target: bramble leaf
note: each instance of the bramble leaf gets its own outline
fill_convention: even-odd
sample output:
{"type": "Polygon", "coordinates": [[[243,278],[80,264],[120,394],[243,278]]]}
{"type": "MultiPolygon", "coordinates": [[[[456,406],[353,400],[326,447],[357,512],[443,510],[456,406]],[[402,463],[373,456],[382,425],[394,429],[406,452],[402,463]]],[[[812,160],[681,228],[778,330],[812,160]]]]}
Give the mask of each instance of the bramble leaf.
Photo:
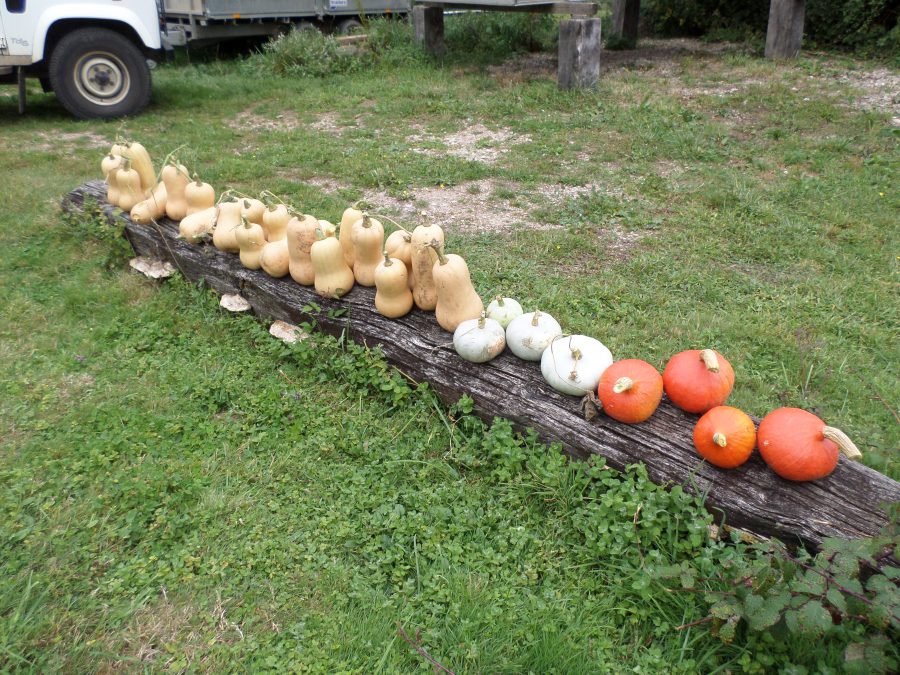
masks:
{"type": "Polygon", "coordinates": [[[788,592],[780,592],[766,597],[751,595],[746,598],[744,605],[744,615],[750,628],[757,631],[766,629],[778,622],[791,597],[788,592]]]}

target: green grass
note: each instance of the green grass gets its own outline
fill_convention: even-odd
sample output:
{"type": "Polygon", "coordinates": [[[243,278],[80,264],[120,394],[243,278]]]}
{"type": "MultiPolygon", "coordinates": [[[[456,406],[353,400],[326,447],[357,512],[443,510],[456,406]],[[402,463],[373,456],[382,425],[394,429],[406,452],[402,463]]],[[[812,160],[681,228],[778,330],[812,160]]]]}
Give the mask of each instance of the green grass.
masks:
{"type": "MultiPolygon", "coordinates": [[[[135,276],[86,230],[63,221],[56,203],[63,193],[99,173],[99,162],[120,124],[72,121],[52,97],[32,92],[28,115],[17,118],[13,99],[0,97],[6,207],[0,217],[0,368],[0,551],[0,669],[35,671],[176,670],[407,672],[431,667],[396,634],[399,623],[437,659],[458,672],[747,671],[799,664],[812,671],[838,666],[859,628],[837,626],[824,641],[744,632],[725,645],[703,626],[674,630],[705,615],[706,605],[692,594],[669,594],[647,575],[653,565],[694,559],[701,570],[739,552],[705,537],[707,518],[694,497],[653,487],[638,467],[622,474],[565,463],[556,450],[514,436],[503,421],[486,428],[459,409],[447,411],[427,389],[411,390],[374,355],[319,337],[294,349],[275,342],[259,320],[222,315],[210,293],[177,279],[159,285],[135,276]]],[[[203,63],[158,69],[149,112],[123,126],[158,158],[180,145],[186,164],[216,186],[283,194],[303,210],[338,223],[342,209],[372,188],[400,197],[430,187],[496,179],[489,203],[519,202],[560,228],[448,234],[451,247],[466,256],[482,296],[502,291],[553,313],[569,331],[596,334],[619,357],[642,357],[660,367],[677,350],[712,345],[730,358],[738,378],[732,402],[757,416],[780,404],[810,408],[855,437],[870,464],[897,477],[897,137],[886,116],[847,107],[851,90],[830,77],[842,68],[867,65],[819,57],[781,66],[740,55],[682,58],[672,74],[622,68],[609,72],[596,93],[560,93],[551,78],[505,82],[457,57],[443,65],[426,62],[323,78],[248,78],[246,63],[203,63]],[[415,152],[408,125],[440,138],[476,121],[526,137],[491,165],[415,152]],[[545,185],[596,185],[596,190],[557,202],[539,191],[545,185]],[[347,125],[339,135],[311,127],[328,112],[347,125]],[[328,178],[340,187],[330,192],[305,180],[328,178]]]]}

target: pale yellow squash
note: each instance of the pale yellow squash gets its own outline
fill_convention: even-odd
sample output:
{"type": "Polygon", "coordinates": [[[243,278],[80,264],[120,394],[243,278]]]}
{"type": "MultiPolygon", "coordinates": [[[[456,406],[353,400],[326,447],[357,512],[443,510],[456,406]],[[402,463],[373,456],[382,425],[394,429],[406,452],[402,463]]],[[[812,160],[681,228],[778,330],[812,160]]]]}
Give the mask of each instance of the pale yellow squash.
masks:
{"type": "Polygon", "coordinates": [[[442,248],[445,240],[443,231],[438,225],[430,224],[417,226],[414,230],[411,237],[411,252],[413,279],[412,290],[415,304],[421,309],[430,311],[435,309],[437,302],[437,293],[432,275],[437,256],[434,250],[429,246],[434,240],[442,248]]]}
{"type": "Polygon", "coordinates": [[[438,257],[438,261],[434,264],[432,275],[437,295],[435,313],[439,326],[452,333],[463,321],[479,318],[484,310],[483,302],[472,284],[468,268],[463,258],[455,254],[445,255],[435,239],[431,245],[438,257]]]}
{"type": "Polygon", "coordinates": [[[196,244],[208,239],[215,231],[219,208],[214,206],[187,216],[179,222],[179,231],[182,237],[187,241],[191,243],[196,244]]]}
{"type": "Polygon", "coordinates": [[[310,258],[314,269],[315,289],[320,295],[330,298],[339,298],[351,290],[354,284],[354,273],[346,263],[340,241],[332,235],[324,233],[319,227],[316,231],[318,239],[313,244],[310,251],[310,258]]]}
{"type": "Polygon", "coordinates": [[[413,298],[408,283],[408,274],[406,266],[401,259],[393,258],[385,251],[382,260],[376,268],[374,274],[376,293],[374,301],[378,312],[388,318],[396,318],[406,315],[411,309],[413,305],[413,298]]]}
{"type": "Polygon", "coordinates": [[[190,181],[190,176],[186,166],[179,164],[170,163],[161,170],[161,178],[165,184],[167,193],[166,214],[172,220],[179,221],[187,215],[188,206],[185,197],[185,189],[190,181]]]}
{"type": "Polygon", "coordinates": [[[286,237],[288,242],[289,264],[289,272],[292,278],[299,284],[308,286],[313,284],[315,280],[315,270],[311,260],[311,249],[316,239],[316,230],[319,226],[319,220],[309,215],[291,218],[286,229],[286,237]]]}
{"type": "Polygon", "coordinates": [[[211,207],[215,206],[216,200],[215,189],[209,184],[201,181],[195,173],[194,180],[186,185],[184,191],[184,197],[187,205],[186,214],[188,216],[211,207]]]}
{"type": "Polygon", "coordinates": [[[223,251],[235,253],[240,251],[235,235],[236,230],[241,224],[241,215],[242,205],[239,200],[221,201],[218,207],[218,214],[213,235],[213,243],[215,247],[223,251]]]}
{"type": "Polygon", "coordinates": [[[356,282],[364,286],[374,286],[374,270],[382,260],[382,253],[384,245],[384,230],[382,224],[376,219],[365,214],[352,226],[354,254],[353,272],[356,282]]]}
{"type": "Polygon", "coordinates": [[[235,238],[239,247],[240,261],[244,267],[255,270],[261,267],[261,257],[263,248],[265,245],[265,236],[262,227],[259,223],[253,223],[242,217],[242,224],[235,229],[235,238]]]}

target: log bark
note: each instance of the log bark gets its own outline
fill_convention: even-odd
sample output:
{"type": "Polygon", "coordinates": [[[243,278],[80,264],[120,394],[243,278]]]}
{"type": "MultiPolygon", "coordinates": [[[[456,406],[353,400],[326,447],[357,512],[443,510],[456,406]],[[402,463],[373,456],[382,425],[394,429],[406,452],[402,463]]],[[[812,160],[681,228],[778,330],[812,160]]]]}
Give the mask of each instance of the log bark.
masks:
{"type": "Polygon", "coordinates": [[[518,429],[533,428],[546,443],[560,443],[567,454],[582,460],[596,454],[605,458],[608,466],[620,470],[642,461],[651,480],[663,486],[680,485],[692,493],[705,495],[705,504],[717,522],[817,548],[826,537],[857,538],[874,535],[889,522],[883,505],[900,501],[900,484],[863,465],[841,458],[835,471],[826,479],[805,483],[783,481],[766,467],[756,452],[744,466],[725,472],[701,461],[692,445],[692,430],[697,417],[683,412],[664,400],[657,412],[646,422],[632,426],[621,424],[601,414],[588,423],[579,413],[579,399],[557,393],[544,382],[538,364],[521,361],[507,352],[487,364],[472,364],[462,360],[447,343],[452,337],[438,326],[433,315],[416,309],[401,319],[389,320],[374,311],[374,290],[358,286],[339,301],[320,298],[313,289],[242,267],[237,256],[221,252],[210,245],[191,245],[177,238],[177,224],[168,220],[140,226],[105,201],[105,184],[97,180],[79,187],[61,200],[64,211],[82,212],[85,199],[93,200],[110,221],[124,223],[126,236],[137,253],[171,262],[190,280],[202,280],[221,293],[241,293],[259,315],[296,324],[312,320],[323,331],[337,336],[346,330],[352,339],[370,346],[380,346],[387,360],[415,381],[427,381],[446,403],[456,402],[464,393],[472,397],[477,414],[488,422],[497,416],[511,420],[518,429]],[[312,301],[322,309],[316,312],[307,308],[312,301]],[[333,310],[348,310],[337,317],[333,310]]]}
{"type": "Polygon", "coordinates": [[[805,0],[771,0],[765,48],[765,57],[772,59],[791,59],[796,58],[800,51],[804,26],[805,0]]]}

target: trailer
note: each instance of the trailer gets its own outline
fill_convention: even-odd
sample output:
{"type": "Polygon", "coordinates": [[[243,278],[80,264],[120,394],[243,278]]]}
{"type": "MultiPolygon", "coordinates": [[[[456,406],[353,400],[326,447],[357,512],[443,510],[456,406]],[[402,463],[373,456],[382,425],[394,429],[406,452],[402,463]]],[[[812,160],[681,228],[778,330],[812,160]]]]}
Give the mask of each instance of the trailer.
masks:
{"type": "Polygon", "coordinates": [[[335,32],[346,35],[362,28],[364,19],[379,16],[405,16],[410,10],[410,0],[162,0],[168,42],[174,46],[200,45],[238,37],[276,36],[293,28],[316,28],[325,32],[335,32]]]}

